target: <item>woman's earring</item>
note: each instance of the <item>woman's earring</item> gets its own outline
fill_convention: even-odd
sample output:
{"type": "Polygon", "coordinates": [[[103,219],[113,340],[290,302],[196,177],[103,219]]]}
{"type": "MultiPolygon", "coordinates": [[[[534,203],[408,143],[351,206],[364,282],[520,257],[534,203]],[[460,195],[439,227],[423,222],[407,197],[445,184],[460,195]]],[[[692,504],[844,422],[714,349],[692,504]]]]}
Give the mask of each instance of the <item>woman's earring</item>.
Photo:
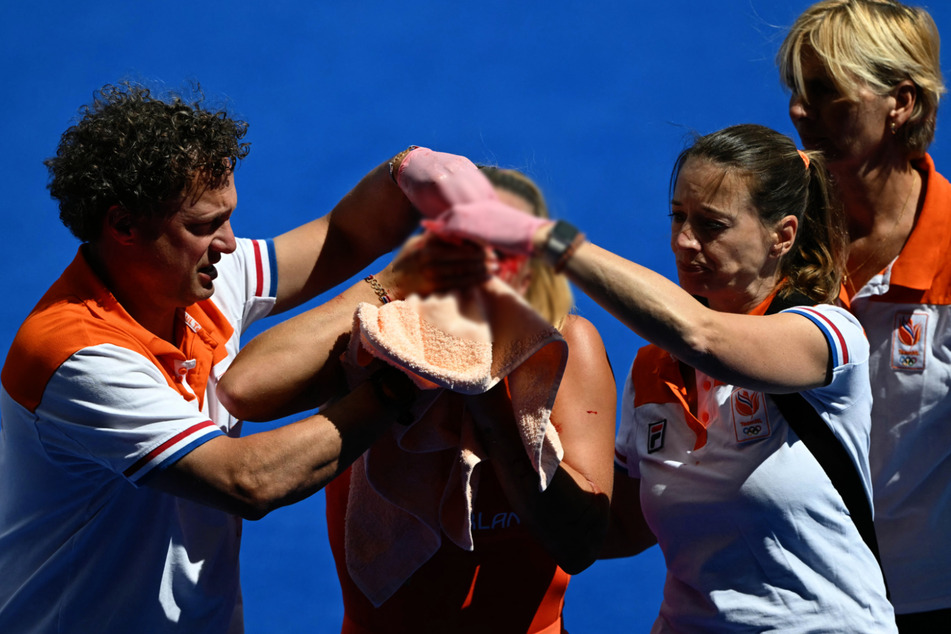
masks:
{"type": "Polygon", "coordinates": [[[898,129],[897,125],[893,120],[890,124],[890,130],[893,135],[897,134],[897,129],[898,129]]]}

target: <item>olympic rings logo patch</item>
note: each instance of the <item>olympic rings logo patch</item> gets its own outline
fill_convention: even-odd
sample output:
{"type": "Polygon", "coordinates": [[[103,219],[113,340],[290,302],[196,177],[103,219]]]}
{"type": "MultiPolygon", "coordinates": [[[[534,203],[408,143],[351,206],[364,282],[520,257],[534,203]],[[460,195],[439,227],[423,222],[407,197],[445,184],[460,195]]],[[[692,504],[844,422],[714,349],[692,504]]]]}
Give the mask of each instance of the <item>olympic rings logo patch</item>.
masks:
{"type": "Polygon", "coordinates": [[[891,341],[891,367],[896,370],[920,372],[925,370],[930,349],[928,327],[930,312],[914,311],[912,312],[897,312],[894,318],[891,341]]]}
{"type": "Polygon", "coordinates": [[[761,393],[743,389],[735,389],[731,395],[731,405],[735,436],[738,443],[744,443],[771,436],[771,432],[765,396],[761,393]]]}
{"type": "Polygon", "coordinates": [[[919,360],[918,357],[899,355],[899,365],[904,368],[913,368],[919,364],[919,360]]]}

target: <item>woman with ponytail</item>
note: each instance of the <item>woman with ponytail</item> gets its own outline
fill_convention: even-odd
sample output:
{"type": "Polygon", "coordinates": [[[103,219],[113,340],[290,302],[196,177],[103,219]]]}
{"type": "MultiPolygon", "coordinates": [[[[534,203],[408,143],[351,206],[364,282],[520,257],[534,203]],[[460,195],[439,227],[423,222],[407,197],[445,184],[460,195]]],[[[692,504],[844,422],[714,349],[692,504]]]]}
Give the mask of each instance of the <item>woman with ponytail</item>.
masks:
{"type": "MultiPolygon", "coordinates": [[[[800,152],[790,138],[760,125],[738,125],[699,138],[679,156],[673,172],[670,203],[671,241],[680,287],[659,274],[592,244],[568,222],[527,222],[495,201],[450,205],[429,223],[431,229],[513,251],[543,254],[581,290],[651,344],[639,351],[625,384],[617,441],[612,527],[603,557],[629,556],[658,542],[668,564],[664,598],[653,632],[895,632],[894,616],[880,569],[871,525],[868,453],[872,397],[868,377],[869,345],[857,320],[835,303],[840,291],[846,242],[839,211],[830,203],[828,181],[821,154],[800,152]]],[[[402,186],[418,206],[427,200],[448,199],[461,184],[413,174],[402,186]]]]}
{"type": "Polygon", "coordinates": [[[624,299],[605,306],[654,343],[639,351],[624,387],[621,422],[616,445],[617,467],[613,510],[616,521],[607,556],[630,555],[658,542],[668,563],[664,599],[653,631],[894,632],[894,618],[876,556],[869,505],[868,454],[871,396],[867,373],[868,345],[857,322],[834,303],[840,295],[846,240],[840,214],[830,199],[829,177],[821,154],[798,151],[791,139],[764,127],[743,124],[702,137],[680,155],[672,174],[671,241],[683,294],[656,276],[613,259],[585,261],[586,244],[568,263],[569,277],[580,282],[596,270],[614,270],[631,283],[624,299]],[[840,451],[838,468],[851,469],[859,510],[850,507],[841,472],[826,473],[820,455],[831,448],[840,451]],[[804,423],[814,416],[825,435],[811,445],[804,438],[816,432],[804,423]],[[866,527],[853,517],[865,513],[866,527]]]}

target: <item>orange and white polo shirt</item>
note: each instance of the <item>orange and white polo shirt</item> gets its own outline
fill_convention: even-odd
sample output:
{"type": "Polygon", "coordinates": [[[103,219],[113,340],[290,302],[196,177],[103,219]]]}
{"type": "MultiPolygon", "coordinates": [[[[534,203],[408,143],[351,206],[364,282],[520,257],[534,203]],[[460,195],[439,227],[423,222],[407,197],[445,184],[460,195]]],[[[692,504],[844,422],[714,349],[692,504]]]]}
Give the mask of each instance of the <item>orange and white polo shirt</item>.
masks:
{"type": "MultiPolygon", "coordinates": [[[[761,392],[725,384],[694,369],[698,415],[690,413],[679,362],[655,345],[640,349],[625,383],[616,446],[616,464],[631,477],[640,479],[641,504],[645,519],[658,540],[668,568],[663,603],[653,631],[761,631],[808,632],[823,631],[894,632],[894,619],[877,561],[863,541],[841,497],[817,461],[785,421],[772,399],[761,392]]],[[[867,455],[871,398],[867,376],[868,344],[856,319],[842,308],[827,305],[786,309],[812,321],[824,334],[829,345],[833,374],[830,384],[801,393],[842,442],[870,490],[867,455]]]]}
{"type": "Polygon", "coordinates": [[[59,622],[76,631],[224,631],[241,622],[240,591],[237,569],[240,519],[143,485],[151,474],[168,466],[195,447],[221,434],[238,435],[241,425],[216,401],[216,384],[238,350],[242,330],[274,307],[276,280],[273,245],[266,241],[239,240],[236,252],[221,257],[213,297],[180,311],[178,347],[157,338],[134,321],[90,269],[81,251],[28,316],[14,340],[2,370],[0,462],[0,631],[56,631],[59,622]]]}
{"type": "Polygon", "coordinates": [[[926,182],[925,200],[913,231],[898,257],[852,297],[850,310],[858,317],[870,341],[870,378],[874,394],[870,459],[873,482],[876,530],[883,563],[897,614],[951,608],[951,478],[951,184],[937,172],[929,155],[916,163],[926,182]]]}

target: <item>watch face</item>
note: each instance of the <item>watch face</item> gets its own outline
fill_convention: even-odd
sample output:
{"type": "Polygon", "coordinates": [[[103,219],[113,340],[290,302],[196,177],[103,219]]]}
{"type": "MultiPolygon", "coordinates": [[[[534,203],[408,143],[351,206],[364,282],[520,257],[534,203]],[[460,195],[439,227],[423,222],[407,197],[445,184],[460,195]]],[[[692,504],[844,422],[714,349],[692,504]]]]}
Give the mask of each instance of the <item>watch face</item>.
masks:
{"type": "Polygon", "coordinates": [[[579,233],[578,229],[569,223],[559,219],[555,224],[551,232],[548,243],[548,250],[554,255],[560,255],[572,242],[579,233]]]}

